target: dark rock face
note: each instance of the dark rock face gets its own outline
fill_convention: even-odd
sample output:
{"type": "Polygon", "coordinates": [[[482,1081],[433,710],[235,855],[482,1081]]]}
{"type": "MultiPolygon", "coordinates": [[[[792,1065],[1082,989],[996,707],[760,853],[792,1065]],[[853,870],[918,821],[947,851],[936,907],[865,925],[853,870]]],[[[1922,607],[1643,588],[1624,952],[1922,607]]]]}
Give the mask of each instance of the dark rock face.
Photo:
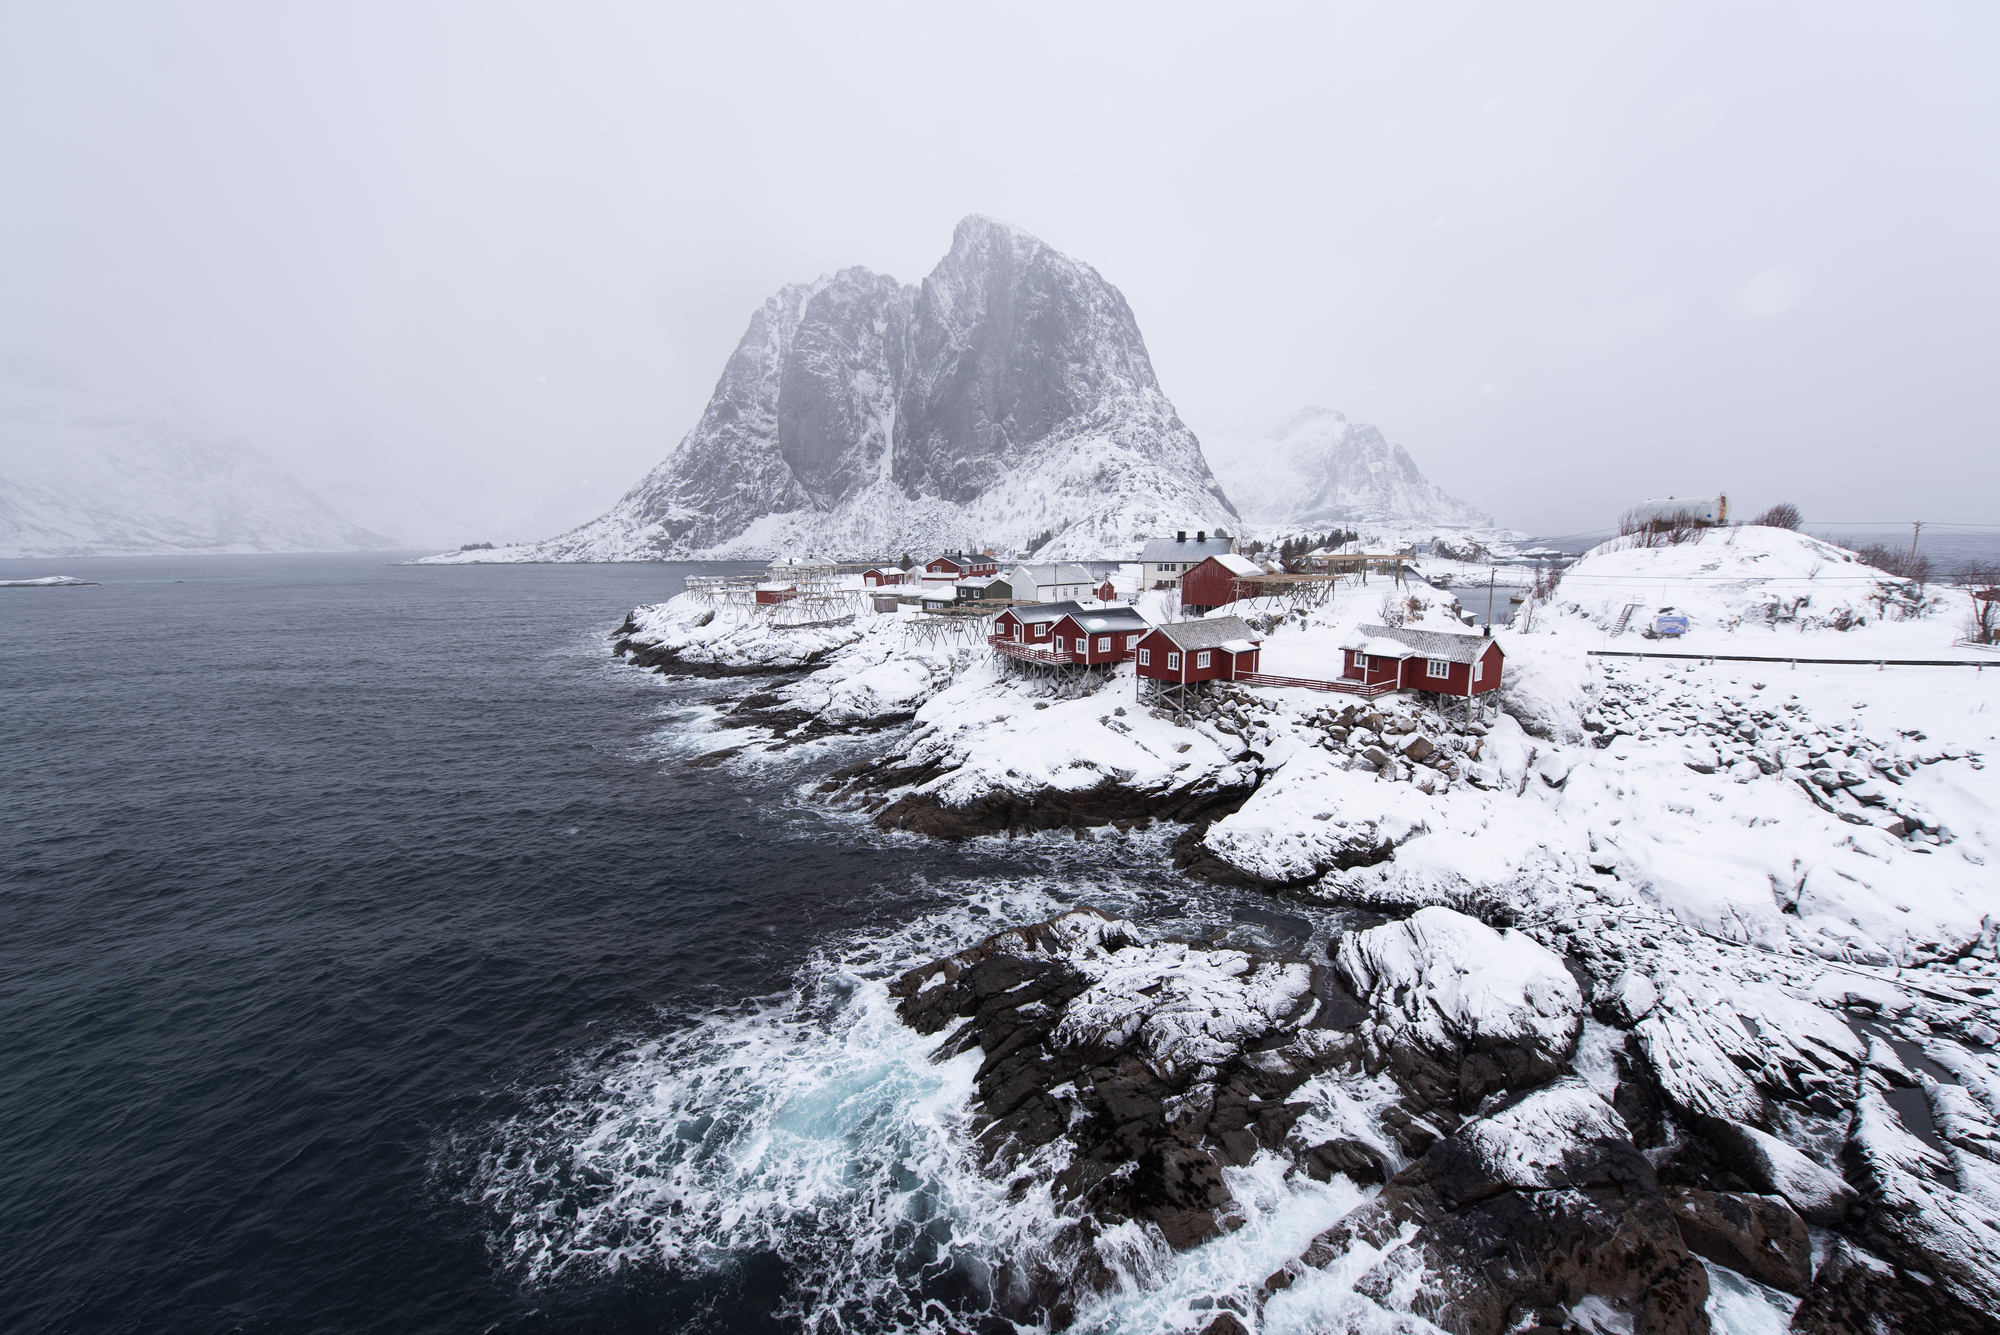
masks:
{"type": "Polygon", "coordinates": [[[1436,906],[1389,923],[1341,934],[1329,961],[1148,940],[1138,929],[1085,910],[1007,933],[907,974],[892,987],[908,1024],[943,1036],[939,1056],[979,1052],[977,1149],[988,1170],[1014,1183],[1046,1186],[1064,1223],[1049,1248],[995,1276],[995,1307],[1008,1319],[1062,1329],[1094,1295],[1124,1281],[1133,1223],[1160,1248],[1202,1248],[1240,1226],[1251,1207],[1231,1196],[1232,1170],[1255,1163],[1262,1183],[1274,1160],[1302,1192],[1338,1177],[1374,1191],[1261,1284],[1215,1295],[1189,1328],[1250,1329],[1290,1318],[1303,1279],[1309,1304],[1327,1301],[1323,1270],[1359,1304],[1348,1328],[1425,1321],[1454,1335],[1495,1335],[1536,1329],[1706,1335],[1710,1264],[1802,1298],[1792,1328],[1826,1335],[1907,1330],[1999,1335],[1992,1296],[2000,1266],[1989,1219],[1968,1191],[1991,1147],[1973,1115],[1987,1087],[1924,1086],[1937,1134],[1957,1159],[1903,1126],[1882,1091],[1870,1086],[1853,1110],[1840,1169],[1779,1137],[1781,1131],[1823,1155],[1838,1126],[1815,1117],[1814,1088],[1771,1076],[1763,1126],[1703,1113],[1677,1099],[1639,1033],[1615,1047],[1591,1037],[1590,1083],[1573,1072],[1586,996],[1626,1021],[1650,1014],[1654,1004],[1609,966],[1586,970],[1582,985],[1546,945],[1436,906]],[[1836,1231],[1833,1257],[1815,1273],[1810,1223],[1836,1231]]]}
{"type": "Polygon", "coordinates": [[[1696,1254],[1767,1285],[1793,1294],[1802,1293],[1813,1278],[1809,1228],[1781,1198],[1687,1188],[1669,1188],[1666,1194],[1685,1244],[1696,1254]]]}
{"type": "Polygon", "coordinates": [[[2000,1318],[1957,1302],[1929,1276],[1896,1267],[1842,1240],[1838,1243],[1813,1280],[1793,1318],[1792,1329],[1810,1335],[1878,1335],[1882,1332],[1914,1332],[1918,1335],[2000,1335],[2000,1318]]]}
{"type": "MultiPolygon", "coordinates": [[[[991,1173],[1048,1182],[1069,1221],[1045,1254],[995,1278],[996,1304],[1010,1320],[1065,1326],[1083,1301],[1116,1277],[1093,1247],[1103,1230],[1128,1219],[1151,1222],[1169,1247],[1196,1247],[1241,1223],[1224,1171],[1276,1152],[1302,1177],[1388,1185],[1269,1282],[1267,1295],[1362,1245],[1386,1250],[1356,1291],[1465,1335],[1492,1335],[1594,1298],[1641,1332],[1705,1332],[1706,1273],[1688,1250],[1647,1160],[1630,1142],[1609,1103],[1562,1071],[1561,1057],[1533,1039],[1475,1048],[1383,1022],[1395,1000],[1354,995],[1342,970],[1308,961],[1148,941],[1133,926],[1085,910],[996,935],[965,952],[909,972],[891,986],[904,1020],[919,1031],[944,1035],[938,1058],[979,1051],[977,1145],[991,1173]],[[1371,1130],[1328,1136],[1306,1087],[1321,1077],[1398,1092],[1371,1130]],[[1419,1268],[1425,1277],[1416,1299],[1403,1306],[1419,1268]]],[[[1510,1016],[1489,1005],[1483,1015],[1495,1029],[1562,1031],[1560,1015],[1510,1016]]]]}
{"type": "Polygon", "coordinates": [[[1137,537],[1123,529],[1136,513],[1149,530],[1221,525],[1237,518],[1190,433],[1160,389],[1135,319],[1121,294],[1092,269],[1006,224],[975,216],[958,224],[950,252],[918,287],[857,267],[779,291],[752,317],[700,420],[671,454],[605,516],[537,547],[541,560],[664,559],[716,548],[739,538],[761,519],[790,516],[793,522],[740,554],[774,554],[789,543],[848,553],[981,540],[1018,543],[1034,533],[1080,525],[1078,550],[1137,537]]]}
{"type": "Polygon", "coordinates": [[[1361,1277],[1355,1291],[1388,1305],[1420,1275],[1409,1310],[1459,1335],[1497,1335],[1538,1314],[1569,1309],[1593,1298],[1628,1316],[1637,1332],[1706,1332],[1707,1275],[1690,1255],[1644,1157],[1617,1133],[1616,1119],[1588,1115],[1603,1102],[1573,1083],[1523,1095],[1436,1145],[1390,1183],[1382,1194],[1317,1239],[1297,1263],[1268,1282],[1274,1288],[1287,1286],[1304,1268],[1329,1264],[1359,1244],[1387,1248],[1411,1224],[1418,1235],[1361,1277]],[[1540,1140],[1547,1120],[1568,1124],[1572,1134],[1548,1162],[1522,1161],[1517,1131],[1540,1140]],[[1509,1111],[1523,1114],[1516,1125],[1506,1124],[1509,1111]]]}

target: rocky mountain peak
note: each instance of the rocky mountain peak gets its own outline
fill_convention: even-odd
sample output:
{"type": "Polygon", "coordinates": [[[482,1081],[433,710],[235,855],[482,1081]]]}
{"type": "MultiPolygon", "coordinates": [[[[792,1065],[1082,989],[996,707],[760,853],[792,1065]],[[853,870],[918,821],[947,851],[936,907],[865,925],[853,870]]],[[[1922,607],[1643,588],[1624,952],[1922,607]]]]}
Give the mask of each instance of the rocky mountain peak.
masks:
{"type": "Polygon", "coordinates": [[[545,560],[777,555],[801,550],[860,555],[976,540],[1015,547],[1047,531],[1060,535],[1045,555],[1074,556],[1121,550],[1158,531],[1234,524],[1238,517],[1158,383],[1134,316],[1121,293],[1094,270],[1010,224],[975,215],[957,224],[949,252],[916,287],[859,267],[782,289],[755,313],[697,425],[666,459],[604,517],[549,542],[481,557],[545,560]]]}
{"type": "Polygon", "coordinates": [[[1346,522],[1417,523],[1456,526],[1489,526],[1491,517],[1453,496],[1426,478],[1405,447],[1389,442],[1374,425],[1350,422],[1341,412],[1308,405],[1269,431],[1211,434],[1211,459],[1248,520],[1259,524],[1308,527],[1346,522]]]}

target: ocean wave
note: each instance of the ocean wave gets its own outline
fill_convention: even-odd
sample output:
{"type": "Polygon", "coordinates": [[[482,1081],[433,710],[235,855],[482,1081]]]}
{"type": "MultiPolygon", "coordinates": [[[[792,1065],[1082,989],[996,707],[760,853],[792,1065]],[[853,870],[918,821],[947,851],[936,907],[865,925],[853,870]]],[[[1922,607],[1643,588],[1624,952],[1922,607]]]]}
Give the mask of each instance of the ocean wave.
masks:
{"type": "MultiPolygon", "coordinates": [[[[1067,1141],[997,1177],[980,1168],[973,1138],[977,1051],[934,1063],[937,1041],[902,1024],[886,984],[903,969],[964,947],[1002,926],[1059,913],[1076,896],[1056,877],[953,889],[954,904],[893,928],[856,935],[802,968],[791,991],[699,1017],[667,1034],[619,1047],[484,1136],[465,1193],[487,1214],[495,1260],[529,1290],[647,1274],[696,1281],[762,1257],[778,1260],[786,1294],[773,1313],[786,1327],[813,1332],[996,1330],[996,1298],[1041,1268],[1100,1267],[1100,1297],[1078,1310],[1074,1330],[1160,1333],[1201,1327],[1221,1309],[1249,1311],[1256,1286],[1366,1196],[1343,1178],[1317,1183],[1270,1155],[1227,1173],[1243,1226],[1191,1252],[1174,1252],[1150,1223],[1083,1228],[1052,1191],[1067,1141]]],[[[1106,908],[1144,908],[1151,888],[1107,887],[1106,908]]],[[[1209,930],[1240,930],[1224,906],[1202,914],[1209,930]]]]}

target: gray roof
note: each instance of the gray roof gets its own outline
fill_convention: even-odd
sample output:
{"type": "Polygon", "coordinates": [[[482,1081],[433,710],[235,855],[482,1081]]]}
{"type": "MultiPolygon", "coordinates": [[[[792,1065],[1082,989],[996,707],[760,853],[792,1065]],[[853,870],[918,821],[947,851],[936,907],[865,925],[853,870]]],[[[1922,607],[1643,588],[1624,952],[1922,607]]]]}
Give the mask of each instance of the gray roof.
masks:
{"type": "Polygon", "coordinates": [[[1458,633],[1392,628],[1376,625],[1364,625],[1357,628],[1359,634],[1390,639],[1409,646],[1413,656],[1467,663],[1474,662],[1493,641],[1485,636],[1458,633]]]}
{"type": "Polygon", "coordinates": [[[1091,633],[1106,632],[1120,632],[1152,629],[1152,624],[1140,613],[1131,607],[1122,606],[1079,611],[1073,614],[1078,624],[1091,633]]]}
{"type": "Polygon", "coordinates": [[[1211,537],[1203,541],[1191,539],[1182,542],[1171,539],[1158,539],[1147,542],[1139,560],[1144,563],[1177,562],[1197,562],[1211,555],[1230,554],[1233,549],[1233,541],[1228,538],[1211,537]]]}
{"type": "Polygon", "coordinates": [[[1240,617],[1229,616],[1161,625],[1157,629],[1168,636],[1176,645],[1185,650],[1220,647],[1225,641],[1238,640],[1259,641],[1264,637],[1240,617]]]}
{"type": "Polygon", "coordinates": [[[1012,573],[1018,579],[1038,586],[1077,583],[1094,585],[1100,582],[1088,569],[1078,564],[1019,565],[1012,573]]]}
{"type": "Polygon", "coordinates": [[[1074,615],[1080,618],[1085,615],[1084,610],[1075,601],[1061,601],[1051,603],[1011,608],[1006,610],[1023,623],[1052,622],[1066,615],[1074,615]]]}

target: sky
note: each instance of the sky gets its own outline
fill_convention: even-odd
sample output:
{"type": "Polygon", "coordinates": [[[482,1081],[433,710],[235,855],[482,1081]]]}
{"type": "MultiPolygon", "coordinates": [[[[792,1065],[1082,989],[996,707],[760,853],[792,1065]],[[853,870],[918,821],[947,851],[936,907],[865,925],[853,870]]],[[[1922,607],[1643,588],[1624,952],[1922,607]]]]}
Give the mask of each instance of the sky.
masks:
{"type": "Polygon", "coordinates": [[[280,461],[352,519],[417,544],[542,538],[603,512],[692,426],[755,308],[779,286],[858,264],[914,283],[944,255],[956,220],[975,211],[1008,220],[1095,267],[1129,298],[1166,392],[1196,433],[1261,428],[1313,403],[1377,425],[1432,477],[1510,526],[1546,536],[1603,529],[1637,498],[1727,492],[1739,514],[1788,498],[1815,524],[1994,522],[2000,478],[2000,10],[1989,4],[930,5],[374,4],[0,3],[0,350],[181,402],[280,461]]]}

